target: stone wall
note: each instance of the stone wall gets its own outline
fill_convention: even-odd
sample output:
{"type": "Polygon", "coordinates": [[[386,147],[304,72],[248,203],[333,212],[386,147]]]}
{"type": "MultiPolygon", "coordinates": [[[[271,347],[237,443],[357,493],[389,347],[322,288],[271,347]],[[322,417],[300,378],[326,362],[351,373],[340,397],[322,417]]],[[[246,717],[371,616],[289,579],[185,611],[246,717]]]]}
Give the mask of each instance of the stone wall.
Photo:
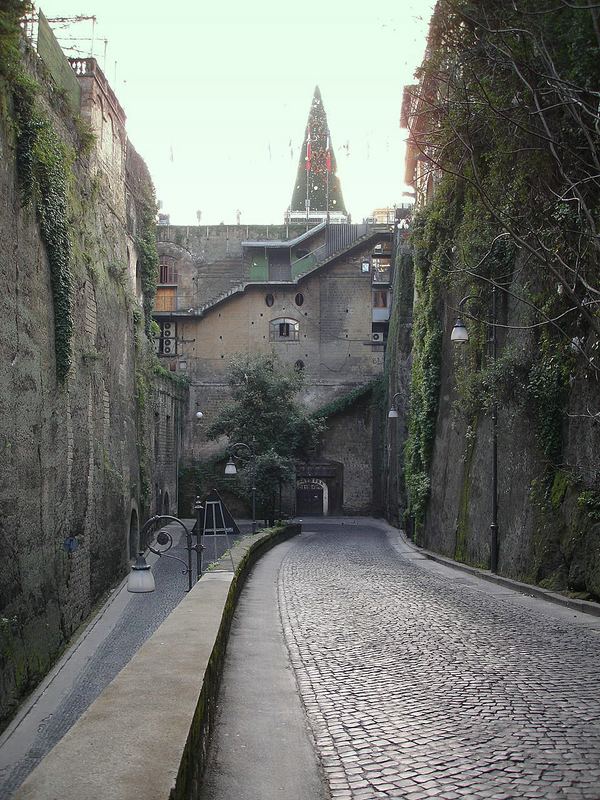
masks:
{"type": "MultiPolygon", "coordinates": [[[[600,476],[597,457],[600,447],[600,431],[586,410],[597,408],[600,401],[598,382],[586,370],[576,369],[572,374],[569,395],[562,412],[562,454],[560,467],[551,467],[543,451],[536,414],[531,402],[517,397],[514,402],[501,402],[498,411],[498,571],[502,574],[552,589],[567,589],[600,598],[600,501],[598,490],[600,476]]],[[[423,545],[462,561],[487,568],[490,557],[490,525],[492,517],[492,453],[490,413],[481,412],[476,419],[468,419],[461,411],[461,398],[457,390],[457,373],[464,355],[448,340],[455,313],[447,306],[444,312],[445,332],[443,340],[440,400],[431,473],[432,490],[423,535],[423,545]]],[[[512,347],[523,353],[523,358],[534,363],[540,355],[534,336],[510,329],[499,331],[499,352],[512,347]]],[[[511,302],[506,303],[502,323],[512,327],[524,324],[523,308],[511,302]]],[[[518,295],[521,289],[515,285],[512,290],[518,295]]]]}
{"type": "Polygon", "coordinates": [[[136,230],[127,224],[126,207],[137,218],[146,199],[135,185],[147,182],[147,169],[132,150],[128,157],[130,188],[125,174],[126,148],[118,134],[113,140],[109,166],[98,135],[88,148],[69,109],[58,101],[35,55],[29,52],[23,66],[42,86],[35,106],[74,157],[67,200],[71,246],[72,308],[54,308],[50,266],[34,203],[22,204],[22,177],[17,170],[17,146],[12,87],[0,84],[0,235],[4,256],[1,262],[0,410],[2,415],[0,485],[0,556],[3,566],[0,577],[0,726],[14,710],[21,696],[35,685],[100,598],[127,570],[130,551],[136,547],[137,528],[149,510],[150,498],[140,467],[140,457],[152,448],[151,439],[144,441],[144,432],[151,430],[153,409],[151,364],[130,266],[137,264],[136,230]],[[73,328],[71,366],[63,382],[58,378],[55,345],[55,314],[71,316],[73,328]],[[140,407],[142,377],[149,389],[144,407],[140,407]]]}
{"type": "Polygon", "coordinates": [[[326,421],[327,429],[319,455],[324,458],[343,464],[343,492],[341,512],[348,515],[375,514],[378,510],[374,505],[373,491],[374,475],[373,446],[374,424],[373,396],[369,395],[356,403],[348,411],[328,417],[326,421]]]}
{"type": "Polygon", "coordinates": [[[394,524],[402,527],[407,503],[404,481],[404,455],[403,450],[407,432],[406,427],[410,396],[410,381],[412,338],[412,318],[414,283],[410,248],[403,242],[396,250],[392,294],[393,299],[388,336],[386,355],[385,384],[386,394],[383,407],[380,443],[381,447],[381,464],[379,485],[380,501],[386,517],[394,524]],[[395,419],[387,416],[393,402],[398,415],[395,419]]]}
{"type": "MultiPolygon", "coordinates": [[[[568,397],[561,411],[562,456],[559,466],[550,464],[541,444],[538,413],[515,374],[514,397],[500,400],[498,418],[498,573],[551,589],[572,591],[588,597],[600,598],[600,476],[597,457],[600,446],[600,429],[589,413],[600,407],[600,388],[592,370],[586,370],[581,364],[572,368],[568,397]]],[[[443,328],[441,351],[441,382],[430,473],[431,490],[423,527],[418,533],[419,544],[460,561],[487,568],[490,563],[490,525],[492,518],[492,450],[490,413],[482,409],[474,417],[462,411],[463,398],[459,389],[469,372],[466,352],[450,342],[450,333],[456,317],[458,297],[441,297],[439,313],[443,328]]],[[[383,472],[386,514],[391,521],[410,526],[412,519],[401,519],[406,505],[402,476],[407,413],[410,405],[410,343],[407,330],[400,325],[412,303],[395,288],[387,361],[389,403],[394,392],[400,392],[397,404],[400,418],[387,421],[386,467],[383,472]]],[[[512,351],[526,364],[535,364],[540,355],[535,332],[519,330],[528,323],[526,306],[505,296],[499,300],[499,320],[505,328],[498,328],[499,355],[512,351]]],[[[523,294],[516,268],[514,284],[507,288],[517,297],[523,294]]],[[[595,340],[592,335],[585,344],[588,356],[595,352],[595,340]]]]}
{"type": "Polygon", "coordinates": [[[306,276],[295,285],[248,288],[244,293],[230,298],[202,316],[177,316],[177,335],[186,351],[180,355],[179,361],[185,359],[186,373],[190,381],[190,404],[186,418],[189,424],[183,450],[186,462],[209,454],[219,445],[207,443],[203,435],[203,425],[210,420],[227,396],[226,374],[231,356],[240,352],[276,352],[283,363],[291,365],[301,362],[306,379],[301,400],[311,411],[365,383],[383,371],[383,355],[381,346],[371,344],[371,278],[359,271],[364,253],[358,247],[355,252],[338,260],[330,266],[306,276]],[[288,317],[299,322],[298,341],[270,340],[270,320],[288,317]],[[196,409],[203,411],[204,419],[201,423],[194,422],[196,409]],[[266,304],[266,294],[273,294],[273,306],[266,304]],[[301,306],[297,303],[299,293],[303,296],[301,306]]]}
{"type": "MultiPolygon", "coordinates": [[[[151,511],[156,514],[178,515],[178,467],[181,455],[182,439],[188,402],[187,389],[170,377],[158,375],[153,378],[153,402],[152,459],[153,465],[152,482],[153,492],[151,511]]],[[[185,515],[189,513],[187,509],[182,511],[185,515]]]]}

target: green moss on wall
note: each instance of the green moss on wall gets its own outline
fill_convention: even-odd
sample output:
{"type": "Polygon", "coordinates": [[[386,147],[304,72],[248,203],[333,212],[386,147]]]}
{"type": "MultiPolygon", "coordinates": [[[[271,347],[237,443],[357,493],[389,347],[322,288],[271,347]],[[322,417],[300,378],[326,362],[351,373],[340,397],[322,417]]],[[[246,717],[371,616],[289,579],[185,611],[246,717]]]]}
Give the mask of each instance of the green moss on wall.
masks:
{"type": "Polygon", "coordinates": [[[414,251],[415,302],[413,312],[413,352],[408,423],[408,435],[405,447],[405,462],[404,467],[408,504],[408,513],[414,517],[417,535],[422,526],[430,491],[430,469],[434,444],[440,384],[442,331],[440,320],[440,310],[442,278],[442,262],[445,254],[446,238],[449,234],[443,213],[445,198],[441,196],[416,219],[413,227],[412,240],[414,251]]]}
{"type": "Polygon", "coordinates": [[[33,204],[37,212],[41,236],[49,260],[54,316],[54,327],[57,380],[62,384],[66,379],[71,365],[73,324],[72,309],[71,240],[69,225],[68,189],[70,169],[75,156],[59,137],[52,124],[36,100],[37,86],[31,79],[21,75],[12,78],[12,92],[16,123],[17,149],[17,163],[23,205],[33,204]]]}
{"type": "Polygon", "coordinates": [[[141,281],[143,297],[144,321],[144,328],[148,339],[152,339],[152,316],[158,279],[159,263],[156,238],[156,226],[155,221],[157,206],[153,188],[148,188],[147,194],[142,205],[140,231],[136,241],[136,247],[138,251],[141,275],[141,281]]]}
{"type": "Polygon", "coordinates": [[[459,508],[457,526],[454,558],[458,561],[463,562],[468,562],[468,545],[470,533],[469,522],[469,518],[471,510],[471,499],[472,477],[471,473],[475,448],[475,436],[470,436],[467,440],[467,448],[459,508]]]}
{"type": "Polygon", "coordinates": [[[342,396],[328,403],[317,410],[311,415],[315,418],[324,420],[333,415],[343,413],[351,409],[360,400],[374,393],[376,389],[380,388],[382,384],[382,380],[378,377],[342,396]]]}

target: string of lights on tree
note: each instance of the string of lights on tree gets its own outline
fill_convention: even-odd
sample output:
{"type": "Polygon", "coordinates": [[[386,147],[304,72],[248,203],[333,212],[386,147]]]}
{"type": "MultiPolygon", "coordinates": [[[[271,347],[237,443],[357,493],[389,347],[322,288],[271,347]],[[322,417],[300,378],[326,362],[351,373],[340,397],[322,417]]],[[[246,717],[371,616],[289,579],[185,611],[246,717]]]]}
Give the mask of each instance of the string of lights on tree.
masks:
{"type": "Polygon", "coordinates": [[[326,115],[319,88],[316,86],[309,114],[290,210],[294,212],[305,211],[308,200],[310,212],[321,212],[334,211],[347,214],[341,191],[340,181],[336,173],[337,166],[326,115]]]}

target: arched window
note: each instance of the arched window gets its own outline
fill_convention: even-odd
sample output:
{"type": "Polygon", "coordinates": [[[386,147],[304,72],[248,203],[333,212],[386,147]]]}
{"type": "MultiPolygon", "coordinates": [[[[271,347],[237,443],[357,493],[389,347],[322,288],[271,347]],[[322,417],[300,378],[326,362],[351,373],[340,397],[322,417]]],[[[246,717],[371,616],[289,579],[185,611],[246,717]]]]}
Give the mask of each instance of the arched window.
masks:
{"type": "Polygon", "coordinates": [[[299,325],[298,321],[290,318],[278,318],[270,321],[269,337],[270,341],[299,341],[299,325]]]}

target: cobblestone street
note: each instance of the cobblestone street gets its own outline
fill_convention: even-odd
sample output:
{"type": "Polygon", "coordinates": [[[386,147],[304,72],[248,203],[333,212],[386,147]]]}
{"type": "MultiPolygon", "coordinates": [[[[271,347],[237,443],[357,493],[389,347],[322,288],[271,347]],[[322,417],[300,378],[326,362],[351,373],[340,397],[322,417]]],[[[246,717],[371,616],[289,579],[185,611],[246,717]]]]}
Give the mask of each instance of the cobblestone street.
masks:
{"type": "Polygon", "coordinates": [[[284,631],[313,734],[333,798],[367,800],[371,798],[509,800],[516,798],[577,798],[600,799],[600,620],[529,598],[445,568],[393,548],[383,530],[367,522],[348,525],[305,522],[304,529],[319,531],[299,538],[285,557],[279,577],[279,595],[284,631]]]}

